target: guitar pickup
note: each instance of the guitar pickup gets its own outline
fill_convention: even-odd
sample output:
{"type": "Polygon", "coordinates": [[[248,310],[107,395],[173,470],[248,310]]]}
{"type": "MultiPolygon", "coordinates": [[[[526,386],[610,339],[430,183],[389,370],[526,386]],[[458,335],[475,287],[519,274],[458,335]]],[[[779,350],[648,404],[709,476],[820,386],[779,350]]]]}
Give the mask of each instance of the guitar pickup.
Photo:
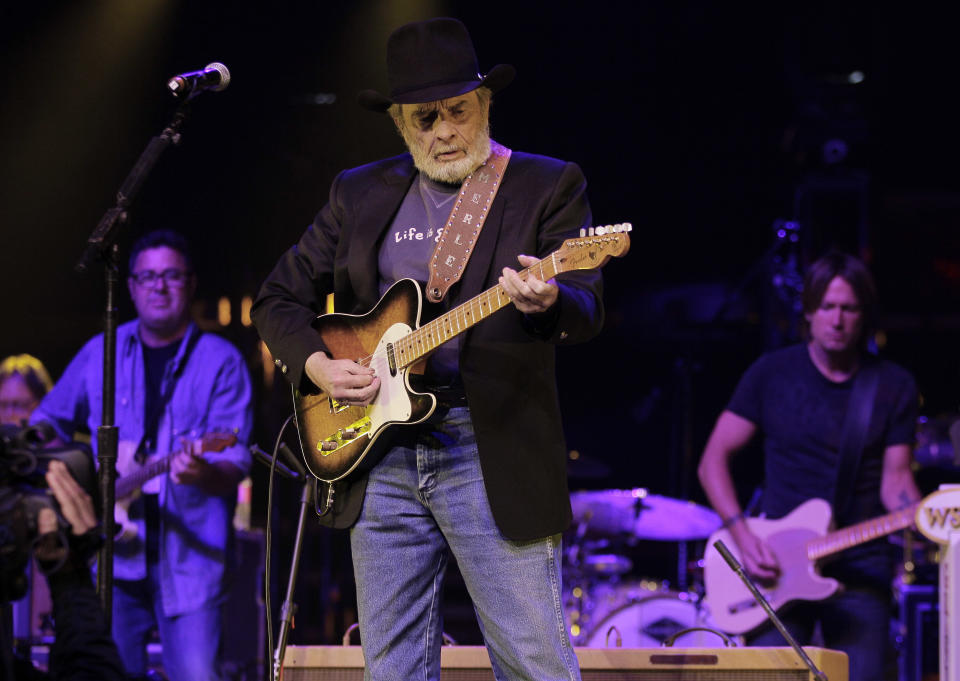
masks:
{"type": "Polygon", "coordinates": [[[350,406],[342,403],[335,399],[331,397],[328,398],[329,404],[329,412],[332,414],[336,414],[350,408],[350,406]]]}
{"type": "Polygon", "coordinates": [[[326,456],[349,444],[355,440],[360,436],[369,432],[371,428],[371,421],[369,416],[365,416],[350,424],[346,428],[338,429],[337,432],[329,437],[317,442],[316,449],[321,455],[326,456]]]}

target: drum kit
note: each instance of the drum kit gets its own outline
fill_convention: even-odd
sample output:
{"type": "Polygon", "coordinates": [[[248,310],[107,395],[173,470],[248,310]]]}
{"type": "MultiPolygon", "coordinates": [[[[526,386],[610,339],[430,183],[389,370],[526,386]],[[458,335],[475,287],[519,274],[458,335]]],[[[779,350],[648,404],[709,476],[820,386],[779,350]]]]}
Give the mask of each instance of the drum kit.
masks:
{"type": "MultiPolygon", "coordinates": [[[[658,647],[664,645],[695,647],[724,645],[725,635],[711,627],[709,615],[700,604],[703,591],[695,582],[691,588],[671,589],[670,582],[634,576],[633,562],[628,555],[629,548],[641,540],[676,543],[683,548],[678,555],[685,556],[685,542],[706,540],[721,524],[721,519],[711,510],[693,502],[652,494],[642,488],[572,492],[573,521],[570,536],[566,537],[563,561],[564,607],[574,645],[593,647],[658,647]]],[[[680,587],[686,586],[686,580],[678,579],[680,587]]]]}

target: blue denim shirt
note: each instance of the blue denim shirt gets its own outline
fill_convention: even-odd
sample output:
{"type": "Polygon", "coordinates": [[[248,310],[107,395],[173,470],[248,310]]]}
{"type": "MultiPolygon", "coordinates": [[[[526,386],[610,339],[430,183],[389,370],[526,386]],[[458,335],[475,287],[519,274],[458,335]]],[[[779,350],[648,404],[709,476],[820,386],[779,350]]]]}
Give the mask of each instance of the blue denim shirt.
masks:
{"type": "MultiPolygon", "coordinates": [[[[247,445],[252,426],[251,382],[244,360],[236,348],[222,337],[201,331],[191,323],[175,357],[166,364],[160,393],[165,395],[172,380],[177,382],[158,422],[156,452],[164,454],[178,450],[181,438],[195,438],[212,431],[237,432],[238,443],[222,451],[203,454],[207,461],[229,461],[245,473],[250,470],[251,458],[247,445]]],[[[224,579],[232,553],[233,534],[232,523],[236,494],[227,497],[211,496],[195,486],[174,483],[168,474],[159,477],[160,543],[159,568],[164,615],[171,616],[185,613],[223,597],[224,579]]],[[[73,359],[58,382],[34,412],[30,422],[45,421],[53,425],[63,439],[70,440],[78,429],[86,426],[93,435],[93,445],[96,450],[96,431],[101,422],[103,334],[91,339],[73,359]]],[[[134,446],[143,438],[145,379],[143,355],[137,320],[119,326],[117,337],[116,378],[116,421],[121,441],[131,441],[134,446]]],[[[121,580],[140,580],[147,577],[145,542],[146,528],[142,512],[135,513],[137,501],[130,513],[137,526],[137,538],[115,545],[114,578],[121,580]]]]}

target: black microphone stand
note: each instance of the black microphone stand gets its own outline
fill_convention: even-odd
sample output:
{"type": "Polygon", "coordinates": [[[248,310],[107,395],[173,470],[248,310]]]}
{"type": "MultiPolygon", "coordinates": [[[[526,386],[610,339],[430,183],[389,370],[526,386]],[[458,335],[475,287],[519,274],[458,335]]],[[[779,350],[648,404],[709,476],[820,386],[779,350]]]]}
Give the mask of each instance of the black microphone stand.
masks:
{"type": "MultiPolygon", "coordinates": [[[[297,607],[293,600],[302,548],[307,512],[315,503],[317,482],[315,478],[308,475],[306,469],[285,445],[281,445],[279,449],[286,461],[287,466],[273,460],[256,445],[252,445],[249,450],[256,458],[269,467],[276,466],[276,470],[283,476],[303,482],[301,495],[300,510],[295,538],[291,565],[285,597],[280,610],[280,627],[277,639],[276,649],[272,652],[272,670],[270,678],[274,681],[279,681],[287,641],[297,607]]],[[[272,613],[268,613],[267,617],[272,617],[272,613]]]]}
{"type": "Polygon", "coordinates": [[[120,229],[128,220],[128,209],[162,154],[169,146],[179,144],[181,137],[180,128],[188,116],[190,97],[176,109],[170,122],[161,134],[151,139],[118,191],[116,205],[105,213],[87,241],[87,246],[75,269],[84,274],[96,262],[103,262],[106,278],[106,301],[104,329],[102,409],[101,424],[97,430],[99,473],[99,487],[102,500],[102,523],[106,540],[98,556],[97,585],[108,628],[112,618],[112,594],[114,539],[114,515],[118,430],[115,424],[115,376],[116,336],[118,323],[117,302],[119,279],[118,251],[117,242],[120,229]]]}
{"type": "Polygon", "coordinates": [[[736,558],[730,551],[723,541],[719,540],[714,542],[714,546],[731,568],[740,578],[750,591],[757,603],[761,605],[766,612],[768,617],[818,681],[828,681],[826,674],[817,667],[785,626],[772,607],[736,558]]]}
{"type": "Polygon", "coordinates": [[[273,653],[272,667],[273,671],[271,678],[275,681],[279,681],[287,641],[297,607],[293,600],[293,596],[297,579],[305,525],[308,509],[312,507],[315,496],[316,479],[302,476],[303,486],[301,495],[300,510],[297,527],[290,571],[285,597],[280,609],[280,627],[277,638],[276,649],[273,653]]]}

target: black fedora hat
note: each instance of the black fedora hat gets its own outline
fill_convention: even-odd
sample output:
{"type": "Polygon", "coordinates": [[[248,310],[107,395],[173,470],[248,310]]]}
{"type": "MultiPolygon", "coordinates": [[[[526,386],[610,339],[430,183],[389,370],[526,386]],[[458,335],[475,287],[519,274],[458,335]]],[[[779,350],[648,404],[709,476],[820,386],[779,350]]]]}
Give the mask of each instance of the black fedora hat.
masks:
{"type": "Polygon", "coordinates": [[[481,86],[497,91],[510,83],[515,75],[514,66],[503,64],[495,66],[484,76],[479,73],[475,50],[467,29],[460,21],[452,18],[437,18],[406,24],[393,31],[387,42],[387,68],[390,97],[373,90],[359,92],[358,101],[362,106],[373,111],[384,112],[394,103],[407,104],[435,101],[467,93],[481,86]]]}

